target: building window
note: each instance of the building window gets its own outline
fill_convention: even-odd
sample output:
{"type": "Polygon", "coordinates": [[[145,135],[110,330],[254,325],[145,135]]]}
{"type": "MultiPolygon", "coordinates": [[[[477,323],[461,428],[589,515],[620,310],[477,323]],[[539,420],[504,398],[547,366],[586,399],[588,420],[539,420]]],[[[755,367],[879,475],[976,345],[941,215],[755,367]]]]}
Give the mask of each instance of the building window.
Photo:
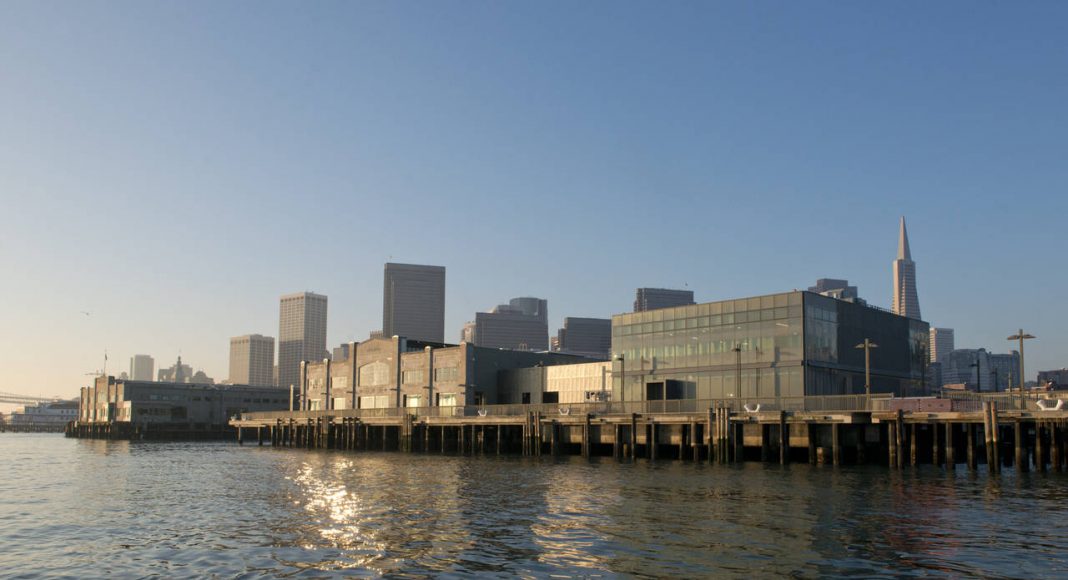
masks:
{"type": "Polygon", "coordinates": [[[369,387],[387,385],[389,381],[389,368],[387,363],[381,361],[362,366],[359,371],[359,382],[360,386],[367,386],[369,387]]]}
{"type": "Polygon", "coordinates": [[[434,368],[434,378],[435,382],[453,382],[457,381],[459,375],[458,371],[458,367],[453,366],[451,367],[434,368]]]}
{"type": "Polygon", "coordinates": [[[420,369],[421,370],[407,370],[402,372],[402,382],[405,384],[421,384],[425,383],[425,371],[420,369]]]}

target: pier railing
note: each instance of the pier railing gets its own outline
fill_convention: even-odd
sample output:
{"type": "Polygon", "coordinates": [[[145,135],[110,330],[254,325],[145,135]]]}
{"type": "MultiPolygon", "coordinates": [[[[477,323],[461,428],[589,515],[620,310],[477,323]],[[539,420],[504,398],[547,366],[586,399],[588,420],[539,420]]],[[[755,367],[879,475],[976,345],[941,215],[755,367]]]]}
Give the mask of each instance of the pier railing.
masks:
{"type": "MultiPolygon", "coordinates": [[[[243,413],[240,419],[255,421],[319,419],[327,417],[368,419],[412,416],[417,418],[440,417],[522,417],[537,411],[544,416],[642,414],[692,414],[705,412],[710,408],[724,408],[736,413],[755,413],[781,411],[796,412],[875,412],[892,410],[892,402],[903,400],[888,394],[850,395],[700,399],[543,404],[509,404],[474,406],[400,407],[388,408],[279,411],[243,413]]],[[[944,399],[952,400],[953,411],[980,411],[984,402],[996,401],[1001,410],[1036,410],[1038,397],[1026,394],[1022,397],[1017,393],[945,393],[944,399]]],[[[1059,398],[1068,400],[1068,391],[1043,393],[1042,398],[1059,398]]]]}
{"type": "Polygon", "coordinates": [[[407,415],[419,418],[430,417],[521,417],[533,412],[539,412],[545,416],[594,414],[598,415],[643,414],[691,414],[704,412],[711,408],[725,408],[737,413],[748,412],[752,413],[780,411],[851,412],[886,410],[892,397],[887,394],[874,394],[870,396],[862,395],[728,398],[724,399],[691,399],[644,401],[621,401],[578,403],[529,404],[511,404],[472,406],[406,407],[368,409],[345,409],[256,412],[241,414],[242,420],[300,420],[330,417],[371,419],[400,417],[407,415]]]}

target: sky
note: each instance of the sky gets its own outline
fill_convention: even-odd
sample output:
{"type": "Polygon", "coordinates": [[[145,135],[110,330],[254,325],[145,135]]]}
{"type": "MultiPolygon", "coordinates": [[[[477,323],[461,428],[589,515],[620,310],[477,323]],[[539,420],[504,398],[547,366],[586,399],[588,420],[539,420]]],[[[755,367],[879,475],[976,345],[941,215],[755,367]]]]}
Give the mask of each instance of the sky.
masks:
{"type": "Polygon", "coordinates": [[[1065,265],[1068,168],[1068,4],[1061,2],[424,2],[80,2],[8,0],[0,9],[0,392],[74,396],[105,363],[111,375],[129,369],[129,357],[145,352],[167,367],[178,357],[220,381],[228,376],[229,337],[251,333],[278,336],[278,296],[308,289],[329,296],[328,346],[360,338],[381,327],[383,265],[387,260],[447,267],[446,339],[457,340],[464,321],[515,296],[547,298],[552,333],[567,315],[605,317],[630,310],[637,286],[688,288],[705,302],[805,288],[821,277],[847,278],[871,304],[890,307],[899,217],[907,219],[924,320],[955,329],[957,346],[1008,351],[1007,337],[1021,327],[1038,337],[1026,345],[1027,372],[1068,366],[1068,270],[1065,265]]]}

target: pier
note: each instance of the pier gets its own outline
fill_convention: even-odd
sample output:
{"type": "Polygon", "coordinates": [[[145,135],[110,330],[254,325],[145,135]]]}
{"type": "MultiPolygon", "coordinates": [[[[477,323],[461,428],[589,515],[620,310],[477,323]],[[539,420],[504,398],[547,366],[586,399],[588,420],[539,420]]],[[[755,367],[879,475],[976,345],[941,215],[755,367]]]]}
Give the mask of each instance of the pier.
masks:
{"type": "Polygon", "coordinates": [[[992,474],[1006,468],[1062,471],[1065,467],[1065,440],[1068,433],[1068,410],[1044,410],[1035,399],[1021,400],[1000,395],[959,399],[869,397],[852,395],[837,397],[800,397],[792,399],[695,401],[688,400],[560,405],[514,405],[245,413],[231,420],[239,443],[313,449],[364,450],[431,453],[605,456],[626,459],[702,461],[724,464],[751,461],[778,463],[804,462],[829,465],[880,464],[893,468],[922,464],[975,470],[983,463],[992,474]]]}

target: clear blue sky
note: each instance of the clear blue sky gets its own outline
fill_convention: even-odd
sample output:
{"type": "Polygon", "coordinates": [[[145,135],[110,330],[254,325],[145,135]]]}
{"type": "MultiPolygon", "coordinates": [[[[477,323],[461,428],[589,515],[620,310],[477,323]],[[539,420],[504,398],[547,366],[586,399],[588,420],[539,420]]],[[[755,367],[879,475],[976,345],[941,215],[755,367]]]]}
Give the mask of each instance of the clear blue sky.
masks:
{"type": "Polygon", "coordinates": [[[553,328],[566,316],[605,316],[629,310],[636,286],[688,287],[703,301],[803,288],[819,277],[847,277],[871,303],[889,307],[898,216],[908,219],[924,318],[957,330],[957,346],[1008,350],[1007,336],[1021,326],[1040,337],[1028,344],[1028,372],[1068,365],[1066,242],[1068,163],[1068,3],[678,2],[9,2],[0,3],[0,360],[4,369],[0,391],[73,395],[110,352],[109,371],[127,370],[129,356],[144,352],[169,365],[177,355],[220,380],[227,377],[228,337],[249,332],[277,336],[278,295],[308,289],[329,295],[329,344],[365,336],[381,324],[382,264],[389,260],[447,266],[447,337],[454,340],[473,313],[522,294],[547,298],[553,328]]]}

